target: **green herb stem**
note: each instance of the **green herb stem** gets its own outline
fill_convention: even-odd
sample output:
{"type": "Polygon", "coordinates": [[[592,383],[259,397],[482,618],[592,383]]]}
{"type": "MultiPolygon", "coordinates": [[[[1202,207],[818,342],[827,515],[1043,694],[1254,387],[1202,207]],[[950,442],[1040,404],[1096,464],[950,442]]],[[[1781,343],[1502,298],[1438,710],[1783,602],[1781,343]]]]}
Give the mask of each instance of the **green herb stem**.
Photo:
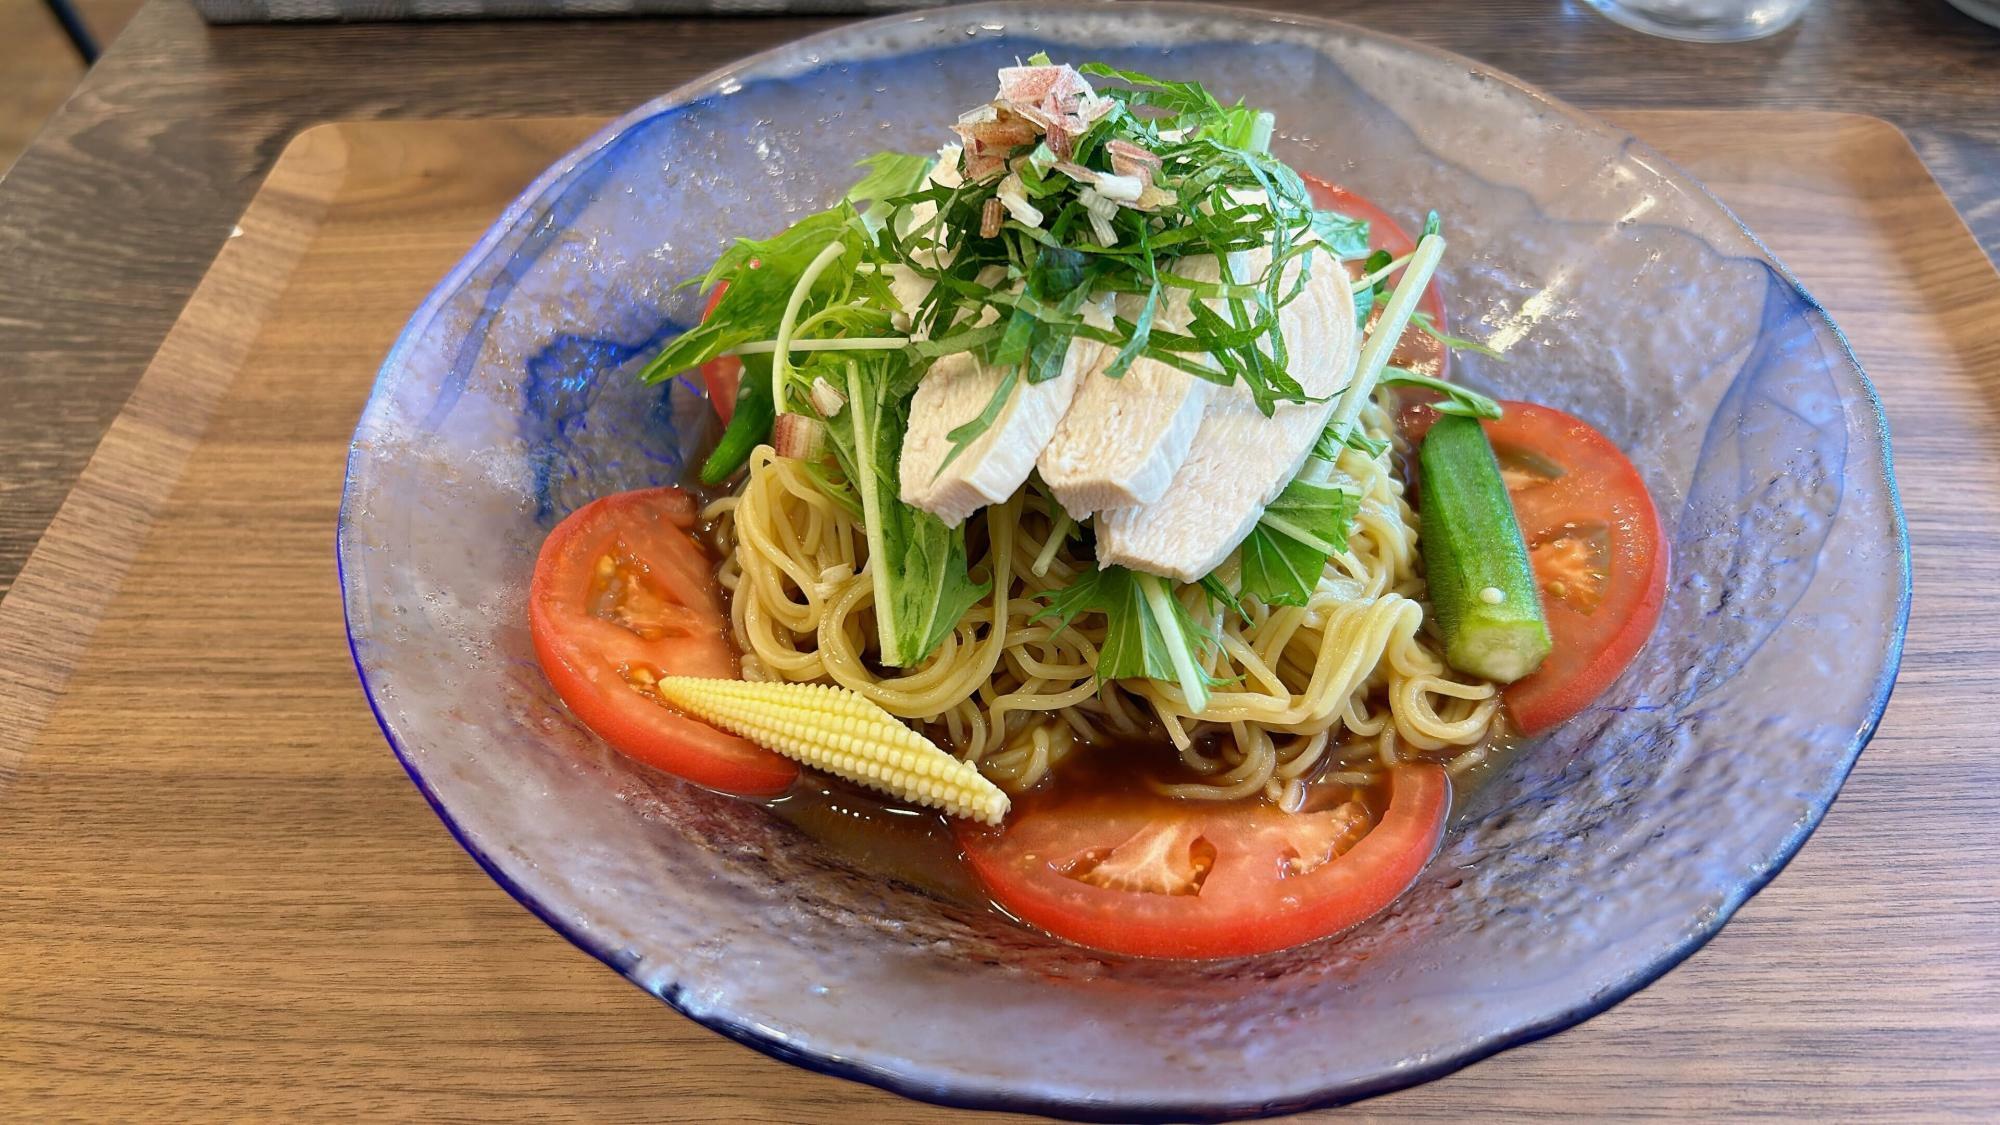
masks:
{"type": "Polygon", "coordinates": [[[1292,539],[1313,549],[1323,556],[1330,556],[1341,548],[1314,533],[1311,529],[1303,527],[1292,521],[1267,512],[1260,521],[1263,526],[1292,539]]]}
{"type": "Polygon", "coordinates": [[[1189,712],[1198,714],[1207,708],[1210,696],[1207,673],[1195,662],[1194,641],[1181,631],[1180,621],[1185,612],[1176,602],[1164,578],[1147,573],[1135,573],[1135,578],[1153,618],[1163,637],[1175,678],[1183,693],[1189,712]]]}
{"type": "Polygon", "coordinates": [[[1428,314],[1419,312],[1412,316],[1411,321],[1418,329],[1452,350],[1468,351],[1494,359],[1505,359],[1504,354],[1486,344],[1449,334],[1441,330],[1428,314]]]}
{"type": "Polygon", "coordinates": [[[1436,270],[1445,248],[1445,241],[1441,235],[1431,233],[1422,239],[1410,257],[1410,261],[1388,299],[1381,318],[1363,346],[1355,375],[1343,392],[1329,428],[1341,441],[1351,431],[1382,373],[1393,350],[1410,321],[1418,302],[1436,270]]]}
{"type": "Polygon", "coordinates": [[[1465,387],[1402,368],[1389,366],[1380,381],[1384,385],[1417,387],[1438,392],[1446,396],[1447,402],[1436,404],[1441,413],[1455,413],[1478,418],[1499,419],[1504,415],[1498,401],[1465,387]]]}
{"type": "Polygon", "coordinates": [[[1352,284],[1352,291],[1357,294],[1376,285],[1407,265],[1414,258],[1414,254],[1393,259],[1387,264],[1355,280],[1352,284]]]}
{"type": "Polygon", "coordinates": [[[1048,538],[1030,567],[1031,574],[1038,578],[1045,577],[1057,553],[1068,538],[1075,524],[1067,511],[1058,505],[1054,505],[1056,515],[1048,538]]]}
{"type": "Polygon", "coordinates": [[[822,273],[845,253],[847,246],[842,237],[837,236],[810,262],[795,285],[779,324],[773,347],[772,403],[781,410],[785,401],[783,389],[792,372],[790,357],[792,337],[802,308],[814,284],[822,273]]]}
{"type": "MultiPolygon", "coordinates": [[[[859,337],[853,338],[810,339],[791,339],[789,349],[793,353],[894,350],[908,346],[911,341],[909,337],[859,337]]],[[[778,341],[774,339],[744,344],[720,354],[741,356],[774,354],[778,349],[778,341]]]]}

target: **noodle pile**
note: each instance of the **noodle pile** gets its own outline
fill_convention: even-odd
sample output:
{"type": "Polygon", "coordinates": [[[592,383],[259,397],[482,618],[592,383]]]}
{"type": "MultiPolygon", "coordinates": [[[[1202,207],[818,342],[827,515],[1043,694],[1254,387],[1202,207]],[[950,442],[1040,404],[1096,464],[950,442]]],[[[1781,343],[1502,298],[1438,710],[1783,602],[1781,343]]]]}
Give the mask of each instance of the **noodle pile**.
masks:
{"type": "MultiPolygon", "coordinates": [[[[1097,684],[1094,672],[1104,619],[1088,614],[1060,630],[1034,595],[1063,587],[1093,560],[1082,554],[1059,507],[1033,484],[972,519],[968,536],[974,579],[991,578],[992,592],[920,667],[898,670],[878,666],[865,533],[857,517],[822,490],[811,467],[762,447],[754,454],[742,489],[706,509],[724,556],[720,582],[732,593],[732,626],[747,678],[840,683],[909,720],[1010,791],[1031,788],[1068,755],[1108,741],[1165,735],[1198,781],[1160,786],[1176,797],[1226,799],[1262,794],[1290,811],[1302,807],[1310,780],[1363,786],[1400,759],[1419,756],[1447,762],[1455,774],[1478,764],[1499,700],[1493,685],[1453,678],[1424,627],[1415,520],[1389,456],[1342,450],[1336,467],[1362,501],[1346,550],[1332,559],[1306,606],[1273,608],[1245,598],[1246,619],[1226,611],[1193,586],[1180,593],[1191,615],[1221,637],[1205,665],[1220,682],[1204,711],[1191,714],[1178,685],[1147,679],[1097,684]]],[[[1370,403],[1359,420],[1368,433],[1387,440],[1391,427],[1381,403],[1370,403]]]]}

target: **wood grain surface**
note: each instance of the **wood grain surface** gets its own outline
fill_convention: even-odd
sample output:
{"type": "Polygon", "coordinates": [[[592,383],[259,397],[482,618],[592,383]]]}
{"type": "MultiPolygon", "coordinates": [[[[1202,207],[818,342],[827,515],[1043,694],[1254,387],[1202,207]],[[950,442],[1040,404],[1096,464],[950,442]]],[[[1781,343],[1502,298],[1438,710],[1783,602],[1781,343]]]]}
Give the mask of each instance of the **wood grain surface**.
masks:
{"type": "MultiPolygon", "coordinates": [[[[0,169],[5,169],[26,147],[48,116],[61,104],[82,77],[86,66],[73,48],[57,20],[42,3],[0,3],[0,169]]],[[[101,45],[114,39],[145,0],[76,0],[75,6],[95,40],[101,45]]]]}
{"type": "MultiPolygon", "coordinates": [[[[152,0],[0,183],[0,423],[0,594],[5,590],[277,155],[299,130],[330,119],[611,115],[729,60],[842,22],[831,18],[696,19],[204,27],[185,0],[152,0]]],[[[1937,0],[1818,0],[1799,27],[1760,43],[1705,47],[1650,38],[1610,24],[1576,0],[1254,0],[1256,6],[1338,17],[1464,53],[1582,105],[1846,110],[1881,115],[1905,129],[1991,255],[2000,247],[2000,35],[1937,0]]]]}
{"type": "MultiPolygon", "coordinates": [[[[345,649],[331,541],[347,440],[380,358],[414,305],[522,184],[594,123],[569,120],[326,125],[289,146],[0,611],[0,1118],[511,1118],[919,1122],[959,1116],[776,1063],[687,1022],[570,946],[515,904],[456,847],[394,762],[361,697],[345,649]]],[[[2000,348],[2000,279],[1900,134],[1878,121],[1844,115],[1624,113],[1617,116],[1712,183],[1774,246],[1844,325],[1887,400],[1916,551],[1917,599],[1905,669],[1887,719],[1825,824],[1788,870],[1687,964],[1603,1017],[1428,1085],[1347,1110],[1357,1117],[1781,1117],[1994,1119],[2000,1106],[2000,793],[1989,781],[1992,733],[1979,704],[2000,692],[2000,348]]]]}

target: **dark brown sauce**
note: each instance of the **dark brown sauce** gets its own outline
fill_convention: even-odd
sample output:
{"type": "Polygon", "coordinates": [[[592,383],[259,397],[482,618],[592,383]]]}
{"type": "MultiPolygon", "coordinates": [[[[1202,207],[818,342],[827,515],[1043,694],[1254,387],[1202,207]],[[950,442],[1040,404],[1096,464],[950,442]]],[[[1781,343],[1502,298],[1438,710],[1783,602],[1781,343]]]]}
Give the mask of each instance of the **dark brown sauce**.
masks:
{"type": "MultiPolygon", "coordinates": [[[[844,781],[809,772],[791,792],[765,806],[838,861],[951,903],[984,908],[992,905],[966,867],[948,821],[937,811],[909,806],[844,781]]],[[[1024,809],[1060,794],[1116,792],[1151,799],[1150,781],[1170,783],[1200,780],[1163,736],[1125,738],[1079,747],[1033,790],[1016,798],[1015,809],[1024,809]]],[[[1452,824],[1477,806],[1476,797],[1519,748],[1519,737],[1497,726],[1484,762],[1465,773],[1453,786],[1452,824]]],[[[1308,799],[1307,808],[1357,798],[1378,818],[1392,797],[1386,773],[1376,783],[1358,788],[1330,782],[1308,799]]]]}
{"type": "Polygon", "coordinates": [[[1447,824],[1454,829],[1478,819],[1493,803],[1488,792],[1496,778],[1505,773],[1510,763],[1517,757],[1528,740],[1513,728],[1504,708],[1492,725],[1483,743],[1486,755],[1479,763],[1455,775],[1452,780],[1452,799],[1447,824]]]}
{"type": "Polygon", "coordinates": [[[985,906],[989,902],[973,880],[945,818],[936,811],[905,806],[838,779],[808,771],[789,793],[767,804],[772,813],[845,864],[903,884],[937,898],[966,905],[985,906]]]}
{"type": "MultiPolygon", "coordinates": [[[[1081,746],[1051,772],[1041,785],[1018,801],[1016,806],[1033,805],[1039,797],[1083,793],[1133,795],[1135,799],[1160,800],[1155,787],[1212,781],[1187,765],[1163,731],[1156,735],[1124,737],[1081,746]]],[[[1307,808],[1316,808],[1358,798],[1377,816],[1387,806],[1388,786],[1386,775],[1371,785],[1359,786],[1316,779],[1330,770],[1322,763],[1308,783],[1307,808]]],[[[1264,802],[1262,793],[1236,799],[1242,802],[1264,802]]],[[[1204,737],[1212,744],[1219,743],[1226,735],[1212,734],[1204,737]]],[[[1198,797],[1186,801],[1209,803],[1198,797]]]]}

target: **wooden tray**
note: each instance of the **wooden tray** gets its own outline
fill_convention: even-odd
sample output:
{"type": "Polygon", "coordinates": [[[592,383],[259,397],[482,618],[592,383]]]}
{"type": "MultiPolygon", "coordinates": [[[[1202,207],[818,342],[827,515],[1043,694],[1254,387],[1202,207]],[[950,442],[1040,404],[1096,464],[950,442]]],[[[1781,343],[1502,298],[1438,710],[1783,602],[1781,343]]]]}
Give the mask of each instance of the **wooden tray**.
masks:
{"type": "MultiPolygon", "coordinates": [[[[930,1120],[944,1112],[780,1064],[698,1028],[603,969],[511,902],[451,841],[386,749],[358,689],[344,641],[331,546],[347,442],[379,361],[410,311],[523,183],[595,125],[593,121],[342,123],[309,130],[289,146],[0,609],[0,1115],[494,1117],[930,1120]]],[[[1801,856],[1707,948],[1657,985],[1581,1027],[1363,1108],[1456,1118],[1478,1114],[1919,1116],[2000,1114],[2000,805],[1986,708],[2000,692],[2000,280],[1899,132],[1875,119],[1839,115],[1646,112],[1619,117],[1703,177],[1770,242],[1842,323],[1888,402],[1916,552],[1918,595],[1898,697],[1837,806],[1801,856]]]]}

